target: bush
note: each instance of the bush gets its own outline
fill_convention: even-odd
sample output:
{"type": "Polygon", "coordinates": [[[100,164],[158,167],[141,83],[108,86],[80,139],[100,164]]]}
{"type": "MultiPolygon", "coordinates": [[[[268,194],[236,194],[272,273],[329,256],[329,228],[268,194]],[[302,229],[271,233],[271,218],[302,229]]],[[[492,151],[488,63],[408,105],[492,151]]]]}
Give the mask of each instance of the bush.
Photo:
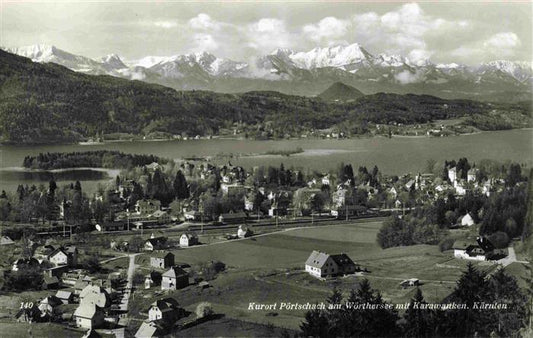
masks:
{"type": "Polygon", "coordinates": [[[198,318],[204,318],[212,316],[214,313],[214,312],[210,303],[208,302],[202,302],[197,306],[196,311],[195,311],[198,318]]]}
{"type": "Polygon", "coordinates": [[[443,252],[452,249],[455,239],[453,238],[448,237],[441,240],[438,245],[439,247],[440,252],[443,252]]]}
{"type": "Polygon", "coordinates": [[[498,249],[503,248],[507,248],[509,244],[510,240],[508,235],[505,232],[499,231],[488,236],[489,241],[498,249]]]}

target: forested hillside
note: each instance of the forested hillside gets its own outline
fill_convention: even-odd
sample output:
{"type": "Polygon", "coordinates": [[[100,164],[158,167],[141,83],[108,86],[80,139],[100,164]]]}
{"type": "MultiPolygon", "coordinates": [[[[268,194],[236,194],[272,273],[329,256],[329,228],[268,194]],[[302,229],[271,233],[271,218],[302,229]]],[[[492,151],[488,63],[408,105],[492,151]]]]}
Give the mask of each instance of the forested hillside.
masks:
{"type": "MultiPolygon", "coordinates": [[[[464,100],[445,100],[430,96],[383,94],[368,95],[349,103],[330,103],[321,99],[286,95],[275,92],[250,92],[242,94],[222,94],[204,91],[177,91],[162,86],[104,76],[95,76],[80,74],[54,64],[38,64],[27,59],[0,50],[0,141],[7,143],[27,143],[72,142],[99,134],[121,132],[142,135],[157,131],[173,134],[204,135],[216,135],[220,128],[236,122],[257,126],[257,130],[272,130],[279,135],[306,130],[325,128],[349,121],[355,125],[368,122],[383,123],[395,122],[416,123],[468,115],[483,116],[493,109],[494,105],[464,100]]],[[[529,114],[529,107],[520,105],[505,108],[523,114],[529,114]]]]}

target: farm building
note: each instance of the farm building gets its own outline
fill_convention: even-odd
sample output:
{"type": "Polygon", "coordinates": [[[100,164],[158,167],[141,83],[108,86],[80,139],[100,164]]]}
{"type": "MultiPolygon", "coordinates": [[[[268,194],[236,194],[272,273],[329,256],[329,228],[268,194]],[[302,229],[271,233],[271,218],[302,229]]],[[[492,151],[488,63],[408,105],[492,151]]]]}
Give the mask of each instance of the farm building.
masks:
{"type": "Polygon", "coordinates": [[[169,252],[162,251],[158,252],[154,252],[150,258],[150,264],[152,267],[159,268],[169,268],[174,265],[174,258],[175,258],[174,254],[173,254],[169,252]]]}
{"type": "Polygon", "coordinates": [[[89,329],[98,328],[102,326],[104,322],[104,313],[102,309],[96,305],[89,303],[84,303],[82,302],[75,311],[73,315],[77,326],[80,327],[89,329]]]}
{"type": "Polygon", "coordinates": [[[152,214],[157,211],[160,210],[161,204],[162,203],[158,200],[152,199],[143,199],[136,202],[135,209],[138,214],[147,216],[148,215],[152,214]]]}
{"type": "Polygon", "coordinates": [[[73,300],[74,296],[72,292],[67,291],[63,290],[59,290],[56,294],[56,297],[61,300],[63,304],[68,304],[73,302],[73,300]]]}
{"type": "Polygon", "coordinates": [[[170,324],[170,325],[174,323],[184,315],[184,310],[179,307],[179,303],[173,298],[163,298],[165,299],[158,300],[153,303],[152,304],[148,311],[148,320],[151,321],[161,320],[166,323],[170,324]]]}
{"type": "Polygon", "coordinates": [[[166,246],[167,238],[162,236],[160,237],[154,237],[152,233],[152,237],[145,242],[144,246],[144,250],[147,251],[151,251],[164,249],[166,246]]]}
{"type": "Polygon", "coordinates": [[[159,322],[155,322],[151,321],[153,322],[143,322],[136,333],[135,332],[135,337],[138,338],[145,338],[158,337],[162,336],[167,333],[165,329],[159,322]]]}
{"type": "Polygon", "coordinates": [[[192,233],[185,233],[181,235],[180,240],[180,246],[183,247],[187,247],[191,246],[196,245],[199,243],[198,237],[196,234],[192,233]]]}
{"type": "Polygon", "coordinates": [[[189,277],[187,272],[182,269],[178,267],[172,267],[162,275],[161,290],[174,290],[188,286],[189,282],[189,277]]]}
{"type": "Polygon", "coordinates": [[[239,212],[235,213],[225,213],[220,215],[218,220],[222,223],[232,224],[245,222],[244,221],[248,218],[247,217],[246,213],[242,212],[239,212]]]}
{"type": "Polygon", "coordinates": [[[480,260],[482,261],[497,258],[505,257],[507,254],[505,250],[495,250],[494,245],[487,239],[481,236],[477,238],[476,242],[468,241],[456,241],[453,246],[454,252],[454,257],[462,259],[476,260],[480,260]]]}
{"type": "Polygon", "coordinates": [[[470,213],[468,213],[462,217],[461,220],[461,225],[464,226],[470,226],[474,225],[474,221],[470,213]]]}
{"type": "Polygon", "coordinates": [[[184,214],[185,219],[189,221],[199,221],[202,219],[202,215],[199,211],[195,210],[190,210],[192,211],[186,211],[184,214]]]}
{"type": "Polygon", "coordinates": [[[242,226],[239,226],[237,233],[237,237],[240,238],[245,238],[249,237],[253,235],[253,233],[250,229],[246,227],[241,225],[242,226]]]}
{"type": "Polygon", "coordinates": [[[313,251],[305,263],[305,271],[315,277],[324,277],[342,275],[354,273],[356,270],[356,264],[345,254],[329,255],[329,254],[317,251],[313,251]]]}

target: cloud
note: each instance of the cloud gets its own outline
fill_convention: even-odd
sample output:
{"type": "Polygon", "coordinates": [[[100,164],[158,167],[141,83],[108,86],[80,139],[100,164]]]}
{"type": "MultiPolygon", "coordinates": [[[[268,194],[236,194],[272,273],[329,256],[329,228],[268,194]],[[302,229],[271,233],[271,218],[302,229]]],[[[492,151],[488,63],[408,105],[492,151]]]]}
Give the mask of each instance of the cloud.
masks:
{"type": "Polygon", "coordinates": [[[413,64],[419,66],[421,66],[425,64],[434,53],[433,51],[430,51],[422,49],[413,49],[407,56],[408,60],[413,64]]]}
{"type": "Polygon", "coordinates": [[[157,27],[163,28],[165,29],[169,29],[174,28],[178,26],[178,23],[174,21],[157,21],[153,24],[157,27]]]}
{"type": "Polygon", "coordinates": [[[285,48],[291,46],[291,34],[288,30],[284,21],[276,18],[261,18],[261,19],[245,26],[243,34],[244,39],[246,40],[245,45],[253,50],[263,53],[269,53],[277,48],[285,48]]]}
{"type": "MultiPolygon", "coordinates": [[[[423,50],[434,49],[429,45],[433,41],[439,41],[448,36],[456,36],[469,27],[470,23],[465,20],[457,21],[444,19],[426,14],[418,4],[414,3],[409,3],[401,6],[380,16],[374,12],[363,13],[352,16],[352,34],[358,42],[369,49],[374,51],[407,55],[414,50],[423,50]],[[386,45],[386,49],[382,48],[386,45]]],[[[431,52],[426,52],[426,54],[431,54],[431,52]]]]}
{"type": "Polygon", "coordinates": [[[503,56],[510,56],[514,54],[514,49],[521,46],[521,41],[515,33],[509,32],[503,32],[492,35],[491,37],[484,41],[483,46],[485,48],[490,52],[494,54],[499,54],[503,56]]]}
{"type": "Polygon", "coordinates": [[[316,24],[311,24],[305,25],[302,29],[303,33],[310,39],[316,42],[321,42],[326,39],[328,43],[335,43],[331,40],[336,40],[345,36],[351,23],[349,21],[345,20],[338,19],[330,16],[331,17],[326,17],[321,20],[316,24]]]}
{"type": "Polygon", "coordinates": [[[213,31],[217,31],[221,29],[222,25],[223,24],[212,19],[209,15],[204,13],[200,13],[195,17],[191,18],[188,22],[189,27],[196,30],[213,31]]]}
{"type": "Polygon", "coordinates": [[[487,59],[487,55],[492,59],[507,58],[515,55],[518,48],[521,47],[522,43],[518,36],[512,32],[501,32],[492,35],[480,41],[475,41],[469,44],[463,45],[451,51],[450,55],[459,59],[459,61],[468,60],[480,60],[487,59]]]}
{"type": "Polygon", "coordinates": [[[215,39],[211,34],[202,33],[198,33],[193,35],[192,39],[193,43],[193,46],[192,50],[201,52],[205,51],[210,52],[214,52],[218,50],[219,46],[219,45],[215,39]]]}
{"type": "Polygon", "coordinates": [[[417,72],[413,73],[407,70],[405,70],[395,75],[394,77],[399,83],[404,84],[408,84],[413,83],[420,82],[421,78],[421,73],[417,72]]]}

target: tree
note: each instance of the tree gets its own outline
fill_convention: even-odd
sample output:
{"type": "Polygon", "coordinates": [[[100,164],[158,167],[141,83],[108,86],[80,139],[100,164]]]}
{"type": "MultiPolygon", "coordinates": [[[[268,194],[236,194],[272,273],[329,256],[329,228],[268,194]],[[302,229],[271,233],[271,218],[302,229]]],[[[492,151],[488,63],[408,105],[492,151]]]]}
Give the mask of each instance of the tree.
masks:
{"type": "Polygon", "coordinates": [[[94,254],[89,256],[84,260],[82,264],[84,268],[85,269],[89,271],[87,272],[93,273],[98,272],[101,270],[101,266],[99,260],[99,256],[96,254],[94,254]]]}
{"type": "Polygon", "coordinates": [[[522,181],[523,180],[521,172],[521,168],[519,164],[515,163],[512,163],[509,167],[506,179],[505,178],[506,184],[506,186],[511,187],[515,186],[517,183],[522,181]]]}
{"type": "Polygon", "coordinates": [[[315,337],[326,338],[331,337],[329,333],[329,329],[330,327],[328,319],[323,311],[317,309],[306,312],[304,322],[300,326],[300,328],[304,337],[315,337]]]}
{"type": "Polygon", "coordinates": [[[424,304],[428,304],[424,300],[421,289],[417,288],[415,295],[411,300],[409,306],[404,315],[405,323],[403,327],[403,337],[430,337],[434,336],[434,314],[432,310],[424,308],[424,304]]]}
{"type": "Polygon", "coordinates": [[[178,170],[175,177],[173,184],[174,193],[176,198],[179,199],[184,199],[189,198],[190,194],[189,188],[186,180],[181,170],[178,170]]]}

